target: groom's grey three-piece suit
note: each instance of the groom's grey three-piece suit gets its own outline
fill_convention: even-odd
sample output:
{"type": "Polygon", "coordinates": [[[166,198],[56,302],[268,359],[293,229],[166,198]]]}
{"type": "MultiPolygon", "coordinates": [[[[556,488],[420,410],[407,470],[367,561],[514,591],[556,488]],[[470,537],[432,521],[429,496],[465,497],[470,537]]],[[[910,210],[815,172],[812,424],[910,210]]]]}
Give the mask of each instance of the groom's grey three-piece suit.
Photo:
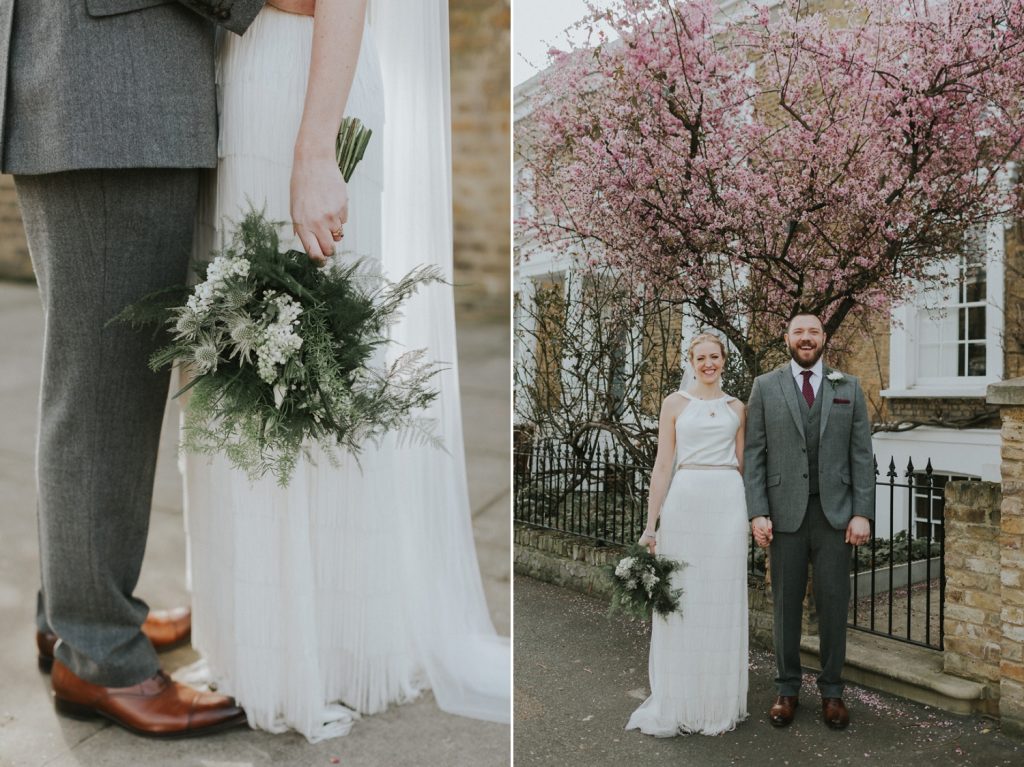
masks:
{"type": "Polygon", "coordinates": [[[748,405],[744,455],[744,474],[749,518],[767,516],[772,520],[773,536],[769,556],[774,609],[774,642],[778,669],[777,686],[779,695],[797,696],[801,685],[800,643],[802,605],[807,586],[808,562],[812,563],[815,604],[818,614],[822,671],[817,680],[823,697],[842,697],[842,669],[845,657],[851,546],[845,542],[846,528],[852,516],[874,517],[874,469],[870,427],[864,396],[855,377],[844,375],[834,382],[826,378],[832,372],[826,367],[812,406],[807,405],[788,364],[755,380],[748,405]]]}
{"type": "Polygon", "coordinates": [[[200,169],[216,166],[215,24],[240,34],[252,21],[266,0],[0,0],[0,146],[3,171],[14,175],[28,241],[44,307],[45,333],[37,471],[42,585],[37,620],[39,630],[51,629],[62,639],[55,656],[83,680],[106,686],[129,686],[157,672],[154,649],[139,630],[149,608],[133,596],[146,543],[157,449],[169,375],[150,373],[146,362],[160,339],[105,323],[127,304],[156,289],[184,282],[191,253],[200,169]]]}

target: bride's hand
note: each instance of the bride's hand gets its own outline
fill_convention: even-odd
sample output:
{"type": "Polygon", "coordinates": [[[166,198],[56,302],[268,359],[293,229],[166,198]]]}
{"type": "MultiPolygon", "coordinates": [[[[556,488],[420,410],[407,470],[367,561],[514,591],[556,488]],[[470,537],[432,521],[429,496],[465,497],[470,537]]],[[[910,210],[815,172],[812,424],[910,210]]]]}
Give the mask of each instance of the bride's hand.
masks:
{"type": "Polygon", "coordinates": [[[316,3],[315,0],[267,0],[267,4],[281,11],[301,15],[310,16],[314,15],[316,3]]]}
{"type": "Polygon", "coordinates": [[[333,155],[305,158],[297,148],[291,179],[291,216],[294,230],[311,260],[319,266],[325,265],[327,257],[334,255],[335,244],[343,238],[343,227],[348,217],[348,197],[347,186],[339,170],[333,155]]]}
{"type": "Polygon", "coordinates": [[[646,547],[651,555],[656,554],[656,543],[655,534],[646,530],[645,530],[639,539],[638,544],[646,547]]]}

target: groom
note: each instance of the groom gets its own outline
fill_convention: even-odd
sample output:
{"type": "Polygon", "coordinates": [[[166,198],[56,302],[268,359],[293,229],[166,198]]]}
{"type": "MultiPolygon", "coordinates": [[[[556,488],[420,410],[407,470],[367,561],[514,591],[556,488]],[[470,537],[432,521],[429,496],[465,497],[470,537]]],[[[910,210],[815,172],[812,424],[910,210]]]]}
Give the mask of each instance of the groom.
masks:
{"type": "MultiPolygon", "coordinates": [[[[229,697],[200,693],[173,682],[160,671],[154,648],[171,644],[188,634],[181,616],[147,617],[148,606],[133,595],[145,549],[159,434],[168,388],[168,374],[152,374],[146,363],[160,339],[106,323],[125,306],[149,292],[185,281],[191,250],[201,168],[217,165],[217,136],[214,73],[214,24],[241,35],[267,0],[61,0],[57,2],[0,1],[0,144],[3,171],[13,174],[44,309],[45,332],[37,470],[42,586],[36,625],[41,669],[53,668],[52,685],[58,710],[74,716],[102,716],[142,735],[196,735],[244,723],[245,715],[229,697]]],[[[312,0],[270,0],[287,11],[312,0]]]]}
{"type": "Polygon", "coordinates": [[[770,548],[771,581],[774,605],[774,645],[778,670],[776,681],[778,696],[768,715],[772,724],[781,728],[792,721],[801,683],[800,645],[803,601],[807,586],[808,562],[813,566],[814,599],[818,614],[822,671],[816,679],[822,699],[822,717],[829,727],[840,730],[849,724],[849,714],[842,700],[851,550],[869,539],[874,511],[874,473],[870,426],[862,392],[856,378],[825,367],[820,359],[827,339],[820,317],[802,312],[790,318],[785,338],[792,362],[755,379],[748,406],[744,448],[746,499],[756,545],[770,548]]]}

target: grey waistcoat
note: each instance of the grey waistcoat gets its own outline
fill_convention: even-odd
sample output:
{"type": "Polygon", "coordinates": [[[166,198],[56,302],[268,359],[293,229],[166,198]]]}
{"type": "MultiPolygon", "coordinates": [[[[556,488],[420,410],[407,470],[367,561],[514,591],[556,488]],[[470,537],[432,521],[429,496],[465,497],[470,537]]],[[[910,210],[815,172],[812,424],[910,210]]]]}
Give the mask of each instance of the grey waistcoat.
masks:
{"type": "Polygon", "coordinates": [[[214,85],[214,23],[239,34],[247,28],[266,0],[0,0],[0,141],[3,171],[18,174],[37,174],[88,168],[170,167],[174,168],[213,167],[216,163],[216,105],[214,85]]]}

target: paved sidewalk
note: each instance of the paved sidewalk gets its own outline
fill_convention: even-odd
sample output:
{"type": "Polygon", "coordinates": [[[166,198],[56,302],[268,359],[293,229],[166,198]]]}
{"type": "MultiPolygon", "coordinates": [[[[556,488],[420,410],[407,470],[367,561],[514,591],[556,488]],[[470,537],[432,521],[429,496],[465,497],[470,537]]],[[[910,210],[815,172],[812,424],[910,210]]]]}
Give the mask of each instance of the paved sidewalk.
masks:
{"type": "Polygon", "coordinates": [[[781,731],[770,726],[764,713],[774,699],[774,659],[770,653],[754,648],[750,655],[749,719],[730,733],[715,737],[698,735],[661,739],[623,730],[630,714],[648,694],[647,662],[649,635],[647,624],[607,615],[608,603],[523,576],[515,576],[514,607],[516,617],[514,747],[516,767],[540,765],[547,767],[621,765],[792,765],[975,765],[987,767],[1024,764],[1024,744],[999,733],[997,724],[983,717],[963,717],[849,684],[845,696],[852,720],[847,731],[831,731],[820,721],[820,705],[812,674],[806,674],[795,722],[781,731]]]}
{"type": "MultiPolygon", "coordinates": [[[[313,746],[294,733],[277,736],[243,729],[212,737],[175,742],[141,739],[108,724],[79,722],[56,716],[50,700],[49,678],[36,671],[33,622],[38,563],[33,465],[41,344],[41,312],[35,286],[0,283],[0,572],[0,767],[143,766],[241,767],[338,764],[350,767],[389,767],[435,765],[481,767],[509,764],[510,727],[448,715],[440,711],[430,697],[359,721],[349,736],[313,746]]],[[[488,602],[498,631],[507,636],[510,626],[508,333],[503,325],[470,323],[459,329],[461,380],[474,528],[488,602]]],[[[180,485],[174,462],[174,413],[169,410],[158,471],[148,548],[138,591],[154,608],[186,604],[180,485]]],[[[164,656],[165,666],[172,670],[196,658],[189,647],[164,656]]]]}

